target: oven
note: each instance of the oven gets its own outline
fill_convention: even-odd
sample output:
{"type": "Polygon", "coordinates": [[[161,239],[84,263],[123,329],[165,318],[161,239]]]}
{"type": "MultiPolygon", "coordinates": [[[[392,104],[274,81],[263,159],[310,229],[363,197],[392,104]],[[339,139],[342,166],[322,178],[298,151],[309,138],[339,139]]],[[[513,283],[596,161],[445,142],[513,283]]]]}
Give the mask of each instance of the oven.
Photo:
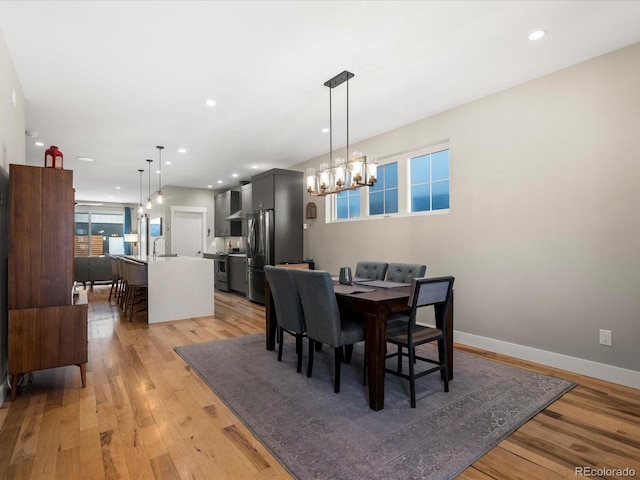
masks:
{"type": "Polygon", "coordinates": [[[214,257],[214,288],[221,291],[230,292],[229,275],[229,258],[227,254],[216,254],[214,257]]]}

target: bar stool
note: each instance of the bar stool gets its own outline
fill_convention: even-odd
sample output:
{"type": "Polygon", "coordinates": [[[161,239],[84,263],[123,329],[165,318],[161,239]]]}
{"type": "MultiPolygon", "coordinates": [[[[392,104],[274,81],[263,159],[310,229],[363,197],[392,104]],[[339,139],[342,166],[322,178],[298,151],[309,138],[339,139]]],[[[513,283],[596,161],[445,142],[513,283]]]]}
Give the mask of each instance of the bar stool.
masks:
{"type": "Polygon", "coordinates": [[[133,312],[136,297],[143,298],[147,288],[147,268],[145,265],[123,259],[123,265],[127,282],[127,286],[124,311],[126,316],[128,313],[129,322],[132,322],[133,312]]]}
{"type": "Polygon", "coordinates": [[[119,273],[118,265],[118,261],[114,256],[110,256],[111,269],[112,273],[112,280],[109,297],[108,301],[111,302],[112,296],[117,299],[121,279],[119,273]]]}

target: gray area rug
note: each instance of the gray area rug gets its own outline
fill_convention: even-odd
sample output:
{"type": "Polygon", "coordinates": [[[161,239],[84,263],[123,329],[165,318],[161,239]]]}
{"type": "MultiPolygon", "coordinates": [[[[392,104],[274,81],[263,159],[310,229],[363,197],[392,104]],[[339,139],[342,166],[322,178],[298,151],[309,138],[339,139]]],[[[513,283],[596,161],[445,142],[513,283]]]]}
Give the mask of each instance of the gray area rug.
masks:
{"type": "Polygon", "coordinates": [[[307,342],[302,373],[296,374],[294,340],[286,334],[283,361],[278,363],[276,351],[266,351],[264,334],[246,336],[175,348],[182,357],[293,475],[299,479],[348,480],[377,479],[449,479],[454,477],[525,422],[574,386],[571,382],[527,371],[456,351],[454,355],[454,378],[450,383],[450,392],[445,393],[438,373],[422,377],[417,384],[417,409],[409,408],[409,382],[387,374],[385,386],[385,408],[377,413],[369,409],[367,387],[362,385],[363,352],[360,344],[355,348],[351,364],[342,366],[341,393],[333,393],[333,351],[327,347],[314,355],[314,371],[312,379],[305,376],[307,342]]]}

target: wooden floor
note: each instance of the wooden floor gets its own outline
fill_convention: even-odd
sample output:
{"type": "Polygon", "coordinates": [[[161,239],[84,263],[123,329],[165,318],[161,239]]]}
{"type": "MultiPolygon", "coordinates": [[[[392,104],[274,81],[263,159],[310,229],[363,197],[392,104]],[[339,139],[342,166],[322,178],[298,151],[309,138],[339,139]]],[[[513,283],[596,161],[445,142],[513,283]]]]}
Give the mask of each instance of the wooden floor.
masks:
{"type": "MultiPolygon", "coordinates": [[[[34,382],[22,389],[13,403],[8,398],[0,410],[0,479],[14,480],[25,479],[212,479],[291,479],[284,469],[173,351],[173,347],[260,332],[264,330],[264,308],[250,303],[240,296],[216,292],[216,316],[211,318],[147,325],[143,313],[135,313],[133,324],[124,320],[117,307],[107,304],[108,288],[98,286],[90,296],[89,329],[89,362],[86,389],[81,388],[79,369],[73,366],[34,373],[34,382]]],[[[580,384],[531,420],[465,471],[459,479],[535,479],[576,478],[575,467],[634,469],[640,479],[640,391],[460,346],[456,348],[521,367],[570,379],[580,384]]]]}

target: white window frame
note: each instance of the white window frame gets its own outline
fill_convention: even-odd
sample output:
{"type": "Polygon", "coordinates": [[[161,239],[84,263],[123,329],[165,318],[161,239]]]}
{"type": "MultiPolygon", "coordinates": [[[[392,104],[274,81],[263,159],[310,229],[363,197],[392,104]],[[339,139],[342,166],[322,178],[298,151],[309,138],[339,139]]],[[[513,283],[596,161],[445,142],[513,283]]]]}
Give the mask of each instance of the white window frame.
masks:
{"type": "Polygon", "coordinates": [[[326,195],[325,200],[325,219],[327,223],[355,222],[369,220],[378,220],[395,217],[422,216],[446,214],[450,212],[452,200],[451,189],[451,153],[450,151],[449,202],[449,209],[434,210],[411,212],[410,163],[411,158],[433,153],[444,150],[451,150],[448,139],[430,145],[384,157],[379,159],[379,166],[383,166],[394,162],[398,162],[398,212],[373,215],[369,215],[369,187],[362,187],[360,195],[360,217],[352,218],[336,219],[337,202],[336,195],[326,195]]]}

